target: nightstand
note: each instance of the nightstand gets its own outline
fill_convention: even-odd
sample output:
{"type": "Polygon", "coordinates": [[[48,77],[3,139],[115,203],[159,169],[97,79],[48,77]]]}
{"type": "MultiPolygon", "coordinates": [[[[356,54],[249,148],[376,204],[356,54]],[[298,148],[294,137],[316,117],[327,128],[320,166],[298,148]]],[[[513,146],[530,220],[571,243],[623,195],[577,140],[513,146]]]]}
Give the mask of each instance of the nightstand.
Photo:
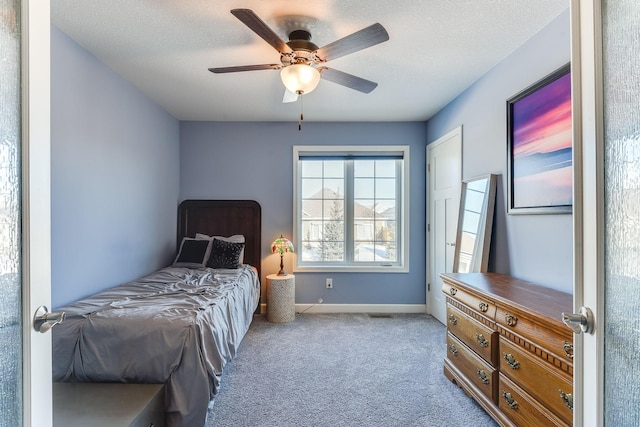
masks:
{"type": "Polygon", "coordinates": [[[279,323],[292,322],[295,318],[295,277],[293,274],[281,275],[273,274],[267,276],[267,318],[270,322],[279,323]]]}

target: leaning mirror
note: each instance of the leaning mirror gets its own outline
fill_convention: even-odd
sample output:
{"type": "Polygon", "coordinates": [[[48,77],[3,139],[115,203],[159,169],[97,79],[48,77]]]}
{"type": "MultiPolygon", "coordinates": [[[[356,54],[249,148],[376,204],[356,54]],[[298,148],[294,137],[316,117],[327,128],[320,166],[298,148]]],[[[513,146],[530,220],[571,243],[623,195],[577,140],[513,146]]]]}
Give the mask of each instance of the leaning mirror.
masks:
{"type": "Polygon", "coordinates": [[[489,251],[492,229],[497,176],[490,174],[462,182],[462,188],[454,257],[453,271],[461,273],[480,272],[486,272],[488,263],[489,251]]]}

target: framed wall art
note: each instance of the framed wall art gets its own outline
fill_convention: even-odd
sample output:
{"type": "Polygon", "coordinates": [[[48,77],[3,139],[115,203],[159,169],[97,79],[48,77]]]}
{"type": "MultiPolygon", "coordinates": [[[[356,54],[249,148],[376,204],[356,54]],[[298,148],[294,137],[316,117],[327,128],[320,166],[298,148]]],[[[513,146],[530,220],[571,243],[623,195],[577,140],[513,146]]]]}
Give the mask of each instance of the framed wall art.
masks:
{"type": "Polygon", "coordinates": [[[507,100],[508,190],[508,214],[572,213],[572,126],[570,65],[567,64],[507,100]]]}

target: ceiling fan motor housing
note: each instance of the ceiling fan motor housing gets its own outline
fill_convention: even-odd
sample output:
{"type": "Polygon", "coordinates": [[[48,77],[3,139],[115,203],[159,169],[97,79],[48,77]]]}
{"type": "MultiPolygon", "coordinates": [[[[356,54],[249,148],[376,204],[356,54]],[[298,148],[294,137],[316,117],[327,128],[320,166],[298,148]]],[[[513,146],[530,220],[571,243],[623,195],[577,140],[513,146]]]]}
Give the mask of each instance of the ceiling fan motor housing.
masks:
{"type": "Polygon", "coordinates": [[[289,33],[289,39],[290,41],[299,40],[311,41],[311,35],[309,31],[303,30],[299,29],[301,30],[294,30],[289,33]]]}
{"type": "Polygon", "coordinates": [[[302,30],[294,30],[289,35],[289,40],[286,44],[291,48],[292,52],[288,53],[281,53],[281,63],[285,66],[302,63],[310,65],[314,63],[323,62],[315,53],[319,47],[310,41],[311,35],[308,31],[302,30]]]}

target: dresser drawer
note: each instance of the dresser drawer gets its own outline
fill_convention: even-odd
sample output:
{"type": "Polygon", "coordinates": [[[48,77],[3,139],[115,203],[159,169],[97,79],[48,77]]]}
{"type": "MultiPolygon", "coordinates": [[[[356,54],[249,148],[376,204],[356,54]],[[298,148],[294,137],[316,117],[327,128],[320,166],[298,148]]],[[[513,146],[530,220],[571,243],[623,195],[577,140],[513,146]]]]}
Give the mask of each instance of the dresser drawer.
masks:
{"type": "Polygon", "coordinates": [[[442,292],[446,294],[451,299],[459,302],[480,313],[490,319],[493,320],[496,310],[495,304],[491,301],[471,293],[462,288],[443,280],[442,292]]]}
{"type": "Polygon", "coordinates": [[[469,380],[474,386],[490,399],[496,403],[496,396],[498,376],[498,371],[485,361],[478,356],[452,334],[448,332],[447,337],[447,357],[469,380]]]}
{"type": "Polygon", "coordinates": [[[566,427],[570,425],[564,422],[546,409],[526,392],[516,385],[500,372],[499,378],[498,407],[503,413],[519,427],[528,427],[555,426],[566,427]]]}
{"type": "Polygon", "coordinates": [[[447,324],[448,330],[484,359],[495,367],[498,363],[497,356],[498,334],[492,329],[479,322],[461,311],[447,304],[447,324]]]}
{"type": "Polygon", "coordinates": [[[550,326],[548,321],[545,325],[535,321],[523,314],[505,307],[498,306],[496,312],[496,316],[495,320],[500,334],[508,337],[513,341],[517,341],[516,337],[521,337],[533,343],[538,343],[537,347],[557,360],[552,362],[572,376],[573,371],[573,356],[572,333],[568,328],[563,325],[559,330],[550,326]]]}
{"type": "Polygon", "coordinates": [[[508,341],[502,336],[499,341],[500,349],[500,371],[528,392],[566,422],[570,424],[573,420],[572,408],[573,404],[572,397],[573,392],[572,379],[559,371],[552,369],[550,365],[534,355],[508,341]]]}

